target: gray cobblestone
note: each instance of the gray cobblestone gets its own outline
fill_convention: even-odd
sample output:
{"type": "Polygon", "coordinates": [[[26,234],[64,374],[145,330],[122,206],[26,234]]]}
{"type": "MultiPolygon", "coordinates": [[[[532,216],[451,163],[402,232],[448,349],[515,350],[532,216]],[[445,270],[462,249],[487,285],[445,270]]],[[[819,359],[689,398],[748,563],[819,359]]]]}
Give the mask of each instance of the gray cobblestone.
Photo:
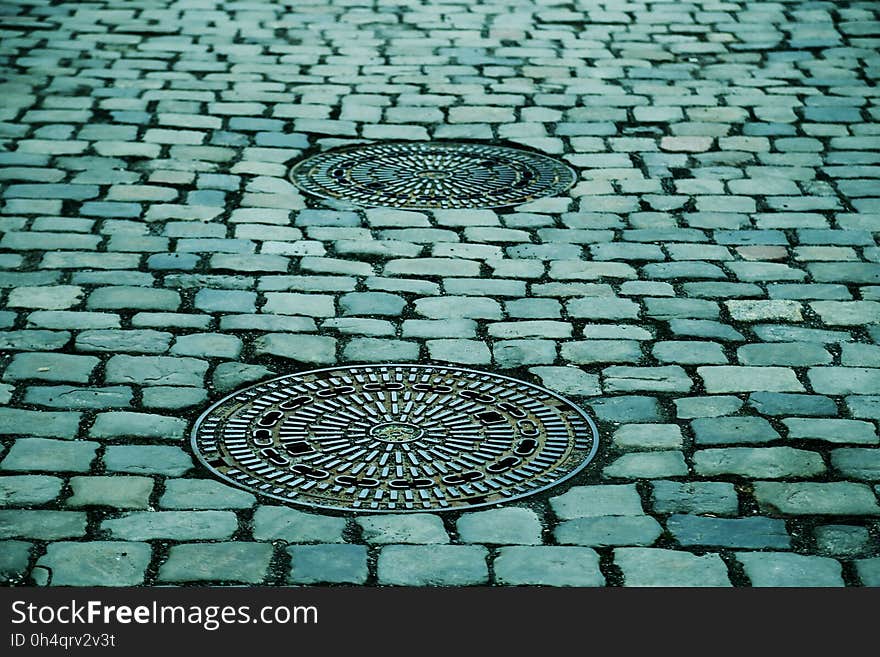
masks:
{"type": "Polygon", "coordinates": [[[760,506],[774,512],[790,515],[880,515],[880,508],[870,488],[863,484],[848,482],[830,482],[826,483],[804,482],[789,483],[775,482],[756,482],[754,489],[756,498],[760,506]]]}
{"type": "Polygon", "coordinates": [[[149,498],[153,489],[154,482],[150,477],[127,476],[79,476],[71,478],[69,484],[73,493],[65,502],[66,506],[75,507],[98,506],[110,506],[125,509],[143,509],[149,507],[149,498]]]}
{"type": "Polygon", "coordinates": [[[298,510],[277,506],[259,506],[255,512],[253,522],[253,537],[258,540],[282,540],[292,543],[316,542],[323,543],[334,543],[343,542],[342,534],[346,526],[345,519],[304,513],[298,510]]]}
{"type": "Polygon", "coordinates": [[[455,546],[451,545],[429,546],[391,545],[383,548],[379,555],[377,567],[379,583],[388,585],[409,586],[461,586],[485,584],[488,579],[487,550],[480,546],[455,546]]]}
{"type": "Polygon", "coordinates": [[[197,540],[217,540],[228,539],[238,529],[238,522],[235,514],[227,511],[150,511],[130,513],[117,518],[106,519],[101,524],[101,529],[107,531],[111,537],[118,539],[140,541],[161,539],[182,541],[197,540]]]}
{"type": "Polygon", "coordinates": [[[259,584],[266,576],[272,554],[272,546],[268,544],[242,542],[226,543],[185,543],[172,546],[167,560],[161,565],[158,575],[158,582],[180,582],[225,581],[252,584],[259,584]]]}
{"type": "Polygon", "coordinates": [[[460,541],[467,543],[505,544],[522,545],[541,545],[541,524],[533,511],[524,508],[512,507],[465,514],[458,519],[456,526],[460,541]]]}
{"type": "Polygon", "coordinates": [[[495,580],[500,584],[512,585],[565,586],[592,587],[605,585],[605,579],[600,570],[598,554],[590,548],[576,547],[537,546],[532,547],[502,547],[494,561],[495,580]]]}
{"type": "Polygon", "coordinates": [[[698,556],[685,552],[681,552],[665,549],[633,547],[629,548],[615,548],[614,553],[614,561],[622,569],[625,586],[636,587],[661,587],[676,586],[713,587],[730,586],[727,569],[719,555],[711,553],[698,556]]]}
{"type": "Polygon", "coordinates": [[[829,558],[778,552],[763,552],[761,553],[740,553],[736,555],[737,560],[742,563],[743,567],[753,586],[766,587],[835,587],[844,585],[839,562],[829,558]]]}
{"type": "Polygon", "coordinates": [[[366,547],[359,545],[345,545],[331,544],[329,545],[313,545],[291,546],[287,551],[291,558],[291,571],[287,581],[296,584],[318,584],[322,583],[341,584],[364,584],[368,576],[367,555],[366,547]]]}
{"type": "Polygon", "coordinates": [[[449,543],[449,538],[441,520],[438,516],[426,514],[416,515],[387,515],[358,518],[357,523],[362,529],[364,541],[376,544],[407,543],[426,544],[449,543]]]}
{"type": "Polygon", "coordinates": [[[151,547],[146,543],[109,541],[98,542],[61,542],[50,544],[45,555],[37,563],[52,572],[51,584],[55,586],[134,586],[142,583],[151,557],[151,547]]]}

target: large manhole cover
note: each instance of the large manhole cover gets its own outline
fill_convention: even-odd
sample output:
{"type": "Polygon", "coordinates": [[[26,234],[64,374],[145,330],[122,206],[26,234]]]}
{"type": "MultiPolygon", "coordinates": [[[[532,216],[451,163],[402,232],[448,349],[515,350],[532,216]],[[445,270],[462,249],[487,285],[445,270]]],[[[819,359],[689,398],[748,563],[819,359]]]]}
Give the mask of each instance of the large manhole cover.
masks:
{"type": "Polygon", "coordinates": [[[347,147],[322,153],[306,159],[292,168],[290,178],[303,191],[321,197],[348,201],[362,206],[424,209],[449,208],[488,208],[515,205],[563,192],[574,184],[577,176],[570,167],[552,158],[520,149],[483,144],[440,142],[392,142],[347,147]]]}
{"type": "Polygon", "coordinates": [[[192,435],[193,450],[210,470],[229,482],[262,495],[297,504],[337,510],[400,512],[479,507],[514,500],[546,489],[581,471],[597,451],[597,428],[584,411],[549,390],[502,376],[446,366],[387,364],[322,369],[295,374],[260,383],[226,397],[206,411],[197,422],[192,435]]]}

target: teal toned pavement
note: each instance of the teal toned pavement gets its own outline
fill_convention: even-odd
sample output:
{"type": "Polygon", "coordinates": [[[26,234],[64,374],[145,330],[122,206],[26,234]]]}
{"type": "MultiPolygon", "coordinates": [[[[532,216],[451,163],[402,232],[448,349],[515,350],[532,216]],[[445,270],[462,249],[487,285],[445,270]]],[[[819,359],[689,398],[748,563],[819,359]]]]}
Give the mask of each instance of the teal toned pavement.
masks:
{"type": "Polygon", "coordinates": [[[880,12],[874,2],[538,0],[9,1],[0,10],[0,582],[9,585],[345,584],[349,585],[752,586],[880,586],[880,247],[880,92],[877,87],[880,12]],[[415,515],[317,514],[226,486],[195,461],[187,440],[194,421],[208,405],[239,387],[277,375],[336,364],[389,362],[448,363],[505,374],[551,388],[587,409],[601,428],[600,452],[586,469],[560,487],[497,509],[415,515]],[[519,146],[560,158],[576,169],[578,181],[567,193],[500,210],[366,209],[306,196],[286,179],[290,166],[307,154],[361,140],[474,140],[519,146]]]}

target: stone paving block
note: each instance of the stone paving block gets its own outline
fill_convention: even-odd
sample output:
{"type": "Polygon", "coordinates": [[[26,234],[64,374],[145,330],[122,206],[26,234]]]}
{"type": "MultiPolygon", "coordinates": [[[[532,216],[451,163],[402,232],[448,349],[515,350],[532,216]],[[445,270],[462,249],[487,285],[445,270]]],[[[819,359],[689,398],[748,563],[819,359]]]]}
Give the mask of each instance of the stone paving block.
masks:
{"type": "Polygon", "coordinates": [[[626,547],[614,549],[614,561],[623,572],[624,586],[635,587],[724,587],[731,586],[726,566],[718,554],[710,553],[699,556],[686,552],[665,549],[637,547],[626,547]]]}
{"type": "Polygon", "coordinates": [[[201,582],[208,581],[259,584],[266,578],[273,549],[270,544],[238,541],[221,543],[185,543],[172,546],[167,560],[161,565],[158,575],[158,582],[201,582]]]}
{"type": "Polygon", "coordinates": [[[550,506],[556,516],[562,520],[589,517],[616,516],[639,516],[644,514],[640,497],[634,484],[626,485],[595,485],[574,487],[562,495],[550,498],[550,506]]]}
{"type": "Polygon", "coordinates": [[[652,482],[653,496],[653,509],[659,513],[680,513],[703,514],[732,515],[736,514],[738,509],[738,497],[733,484],[725,482],[677,482],[660,480],[652,482]]]}
{"type": "Polygon", "coordinates": [[[124,386],[111,386],[104,388],[75,388],[71,386],[29,386],[25,392],[24,401],[29,404],[54,408],[109,408],[130,406],[132,397],[131,388],[124,386]]]}
{"type": "Polygon", "coordinates": [[[25,541],[8,540],[0,542],[0,584],[11,586],[21,582],[24,578],[28,569],[33,545],[25,541]]]}
{"type": "Polygon", "coordinates": [[[108,472],[124,472],[134,474],[161,474],[169,476],[180,476],[193,468],[193,459],[179,447],[152,445],[108,445],[105,449],[103,456],[104,466],[108,472]]]}
{"type": "Polygon", "coordinates": [[[178,293],[172,290],[123,286],[97,288],[89,294],[86,306],[88,309],[107,310],[113,310],[126,309],[172,311],[177,309],[180,304],[180,298],[178,293]]]}
{"type": "Polygon", "coordinates": [[[142,385],[165,385],[202,386],[209,365],[206,361],[190,358],[158,356],[137,356],[115,355],[105,364],[105,382],[110,383],[134,383],[142,385]]]}
{"type": "Polygon", "coordinates": [[[873,551],[873,546],[868,528],[860,526],[848,525],[822,525],[815,528],[813,532],[816,540],[817,548],[821,554],[848,557],[864,555],[873,551]]]}
{"type": "Polygon", "coordinates": [[[697,367],[697,373],[702,379],[707,392],[714,393],[767,391],[772,392],[803,392],[804,388],[793,370],[783,367],[711,366],[697,367]]]}
{"type": "Polygon", "coordinates": [[[108,532],[111,537],[118,539],[140,541],[162,539],[178,541],[229,539],[238,528],[238,521],[234,513],[227,511],[149,511],[129,513],[115,518],[105,519],[101,524],[101,529],[108,532]]]}
{"type": "Polygon", "coordinates": [[[69,482],[73,494],[65,500],[65,505],[71,507],[104,506],[110,506],[123,509],[144,509],[149,507],[149,499],[152,492],[154,483],[151,478],[139,476],[77,476],[71,478],[69,482]]]}
{"type": "Polygon", "coordinates": [[[308,363],[331,364],[336,362],[336,340],[328,337],[307,335],[294,335],[279,333],[272,333],[259,337],[254,343],[255,352],[278,356],[308,363]]]}
{"type": "Polygon", "coordinates": [[[839,395],[848,394],[873,394],[880,388],[880,369],[852,367],[817,367],[808,369],[808,377],[814,391],[821,394],[839,395]]]}
{"type": "Polygon", "coordinates": [[[753,586],[760,587],[831,587],[844,586],[840,563],[828,557],[810,556],[781,552],[763,552],[759,553],[737,553],[736,558],[742,565],[753,586]]]}
{"type": "Polygon", "coordinates": [[[165,490],[159,501],[160,507],[164,509],[244,509],[252,507],[256,499],[252,494],[226,485],[218,481],[207,479],[166,479],[165,484],[165,490]]]}
{"type": "Polygon", "coordinates": [[[593,549],[581,547],[533,546],[502,547],[494,561],[495,580],[498,584],[517,586],[566,586],[589,587],[604,586],[605,579],[599,568],[599,556],[593,549]]]}
{"type": "Polygon", "coordinates": [[[85,512],[44,510],[14,510],[0,509],[0,538],[27,538],[50,541],[65,538],[76,538],[85,536],[87,518],[85,512]]]}
{"type": "Polygon", "coordinates": [[[638,342],[627,340],[588,340],[584,341],[565,342],[561,345],[560,354],[562,358],[576,364],[584,364],[614,362],[636,363],[640,361],[643,356],[641,347],[638,342]]]}
{"type": "Polygon", "coordinates": [[[818,395],[791,394],[785,393],[756,392],[749,395],[748,404],[764,415],[777,416],[785,415],[812,416],[834,415],[838,412],[836,405],[830,398],[818,395]]]}
{"type": "Polygon", "coordinates": [[[666,524],[668,531],[682,546],[710,546],[736,548],[761,549],[771,548],[788,549],[791,545],[791,540],[783,520],[756,516],[744,518],[718,518],[684,514],[671,515],[666,524]]]}
{"type": "Polygon", "coordinates": [[[456,526],[460,542],[469,543],[527,545],[540,545],[542,530],[540,522],[533,510],[519,507],[511,507],[463,514],[458,520],[456,526]]]}
{"type": "Polygon", "coordinates": [[[789,515],[880,515],[880,507],[870,487],[863,484],[843,481],[822,483],[816,482],[773,482],[759,481],[754,483],[754,493],[760,507],[769,511],[789,515]]]}
{"type": "Polygon", "coordinates": [[[381,362],[404,362],[418,360],[420,346],[414,342],[373,338],[352,338],[343,349],[343,359],[348,361],[381,362]]]}
{"type": "Polygon", "coordinates": [[[87,472],[96,454],[99,444],[91,441],[72,441],[41,438],[21,438],[16,440],[0,462],[0,470],[14,471],[87,472]]]}
{"type": "Polygon", "coordinates": [[[83,292],[82,287],[67,285],[58,285],[50,287],[18,287],[9,292],[6,305],[10,308],[27,308],[51,310],[62,310],[70,308],[78,304],[82,298],[83,292]]]}
{"type": "Polygon", "coordinates": [[[146,570],[152,557],[152,550],[149,544],[140,542],[104,541],[96,542],[64,542],[50,543],[45,554],[36,563],[51,572],[51,578],[47,583],[53,586],[135,586],[143,583],[146,570]]]}
{"type": "Polygon", "coordinates": [[[439,545],[435,546],[389,545],[381,549],[377,564],[378,580],[380,584],[403,586],[463,586],[484,584],[488,581],[487,550],[481,546],[439,545]]]}
{"type": "Polygon", "coordinates": [[[698,445],[732,444],[743,443],[766,443],[782,438],[766,419],[757,417],[745,416],[736,417],[698,418],[691,421],[691,425],[694,435],[694,442],[698,445]]]}
{"type": "Polygon", "coordinates": [[[528,365],[552,363],[556,360],[557,347],[555,342],[548,340],[506,340],[495,342],[493,346],[493,358],[499,367],[510,368],[528,365]]]}
{"type": "Polygon", "coordinates": [[[724,395],[715,395],[717,396],[687,397],[674,400],[677,416],[682,419],[689,419],[703,417],[716,417],[734,414],[743,406],[743,401],[734,396],[724,395]]]}
{"type": "Polygon", "coordinates": [[[733,447],[721,449],[701,449],[693,453],[694,471],[702,476],[735,475],[752,478],[805,478],[823,474],[827,470],[820,454],[816,452],[785,447],[733,447]]]}
{"type": "Polygon", "coordinates": [[[68,382],[87,383],[92,373],[100,361],[94,356],[78,356],[62,354],[36,353],[20,353],[15,355],[6,368],[3,377],[4,381],[32,380],[59,381],[68,382]]]}
{"type": "Polygon", "coordinates": [[[430,358],[436,361],[458,363],[468,365],[485,365],[491,363],[491,352],[484,342],[473,340],[451,339],[439,339],[437,340],[428,340],[426,344],[430,358]]]}
{"type": "Polygon", "coordinates": [[[77,351],[152,353],[163,353],[167,350],[173,335],[165,331],[145,330],[92,330],[79,332],[75,342],[77,351]]]}
{"type": "Polygon", "coordinates": [[[529,367],[529,372],[537,376],[543,386],[565,395],[576,396],[593,396],[602,394],[598,375],[587,373],[573,366],[562,367],[552,366],[529,367]]]}
{"type": "Polygon", "coordinates": [[[620,427],[614,433],[612,439],[615,446],[624,449],[674,449],[682,447],[683,441],[681,430],[676,424],[628,424],[620,427]]]}
{"type": "Polygon", "coordinates": [[[187,426],[186,419],[152,414],[123,411],[98,413],[89,432],[90,437],[96,438],[113,439],[135,437],[168,440],[182,440],[187,426]]]}
{"type": "Polygon", "coordinates": [[[170,351],[172,354],[205,358],[210,357],[237,359],[242,349],[242,342],[238,337],[216,333],[202,333],[182,336],[177,337],[170,351]]]}
{"type": "Polygon", "coordinates": [[[60,494],[63,480],[57,477],[44,475],[12,475],[0,477],[0,505],[5,507],[39,505],[52,501],[60,494]]]}
{"type": "Polygon", "coordinates": [[[414,515],[380,515],[356,518],[356,522],[361,527],[363,538],[367,542],[377,544],[406,543],[423,544],[432,544],[449,543],[448,535],[439,516],[428,514],[416,514],[414,515]]]}
{"type": "Polygon", "coordinates": [[[663,420],[662,413],[656,398],[640,396],[620,396],[599,399],[590,402],[589,406],[599,420],[610,422],[659,422],[663,420]]]}
{"type": "Polygon", "coordinates": [[[860,582],[865,586],[876,587],[880,586],[880,557],[868,559],[855,560],[855,566],[860,582]]]}
{"type": "Polygon", "coordinates": [[[586,518],[579,518],[563,522],[554,529],[554,536],[559,544],[580,545],[599,547],[623,545],[651,546],[664,530],[654,518],[644,515],[633,515],[631,516],[609,516],[586,518]]]}
{"type": "Polygon", "coordinates": [[[346,527],[346,520],[342,518],[312,514],[281,506],[258,506],[254,514],[253,521],[253,535],[256,540],[283,540],[290,543],[338,543],[343,541],[343,532],[346,527]]]}
{"type": "Polygon", "coordinates": [[[846,478],[871,481],[880,480],[880,450],[873,448],[842,448],[831,451],[831,463],[833,468],[846,478]]]}
{"type": "Polygon", "coordinates": [[[601,470],[604,478],[643,479],[649,479],[661,477],[686,477],[689,471],[682,452],[678,451],[657,451],[653,452],[635,452],[622,455],[601,470]]]}
{"type": "Polygon", "coordinates": [[[290,546],[287,551],[291,558],[291,569],[287,581],[293,584],[364,584],[368,576],[367,551],[366,546],[330,544],[328,545],[310,545],[290,546]]]}
{"type": "Polygon", "coordinates": [[[806,439],[822,441],[833,443],[875,444],[880,442],[873,424],[865,421],[833,418],[786,418],[781,420],[788,430],[788,438],[793,439],[806,439]]]}
{"type": "Polygon", "coordinates": [[[661,392],[688,392],[692,386],[692,381],[683,368],[676,366],[641,367],[615,366],[603,369],[604,389],[609,392],[648,391],[661,392]]]}

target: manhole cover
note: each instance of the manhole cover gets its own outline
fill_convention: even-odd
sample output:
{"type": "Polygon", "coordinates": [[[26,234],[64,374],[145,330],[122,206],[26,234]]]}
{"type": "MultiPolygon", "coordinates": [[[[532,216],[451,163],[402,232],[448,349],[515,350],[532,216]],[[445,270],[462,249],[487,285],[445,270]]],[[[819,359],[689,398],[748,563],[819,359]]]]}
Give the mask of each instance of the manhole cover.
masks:
{"type": "Polygon", "coordinates": [[[283,376],[236,392],[211,407],[198,420],[192,434],[193,449],[203,464],[226,481],[263,495],[296,504],[339,510],[399,512],[479,507],[517,499],[553,486],[583,469],[597,450],[598,430],[582,409],[546,389],[503,376],[444,366],[388,364],[331,368],[283,376]]]}
{"type": "Polygon", "coordinates": [[[301,190],[320,197],[343,200],[370,207],[430,208],[488,208],[515,205],[563,192],[574,184],[577,176],[570,167],[552,158],[519,149],[481,144],[441,142],[393,142],[348,147],[319,154],[304,160],[292,168],[290,178],[301,190]]]}

